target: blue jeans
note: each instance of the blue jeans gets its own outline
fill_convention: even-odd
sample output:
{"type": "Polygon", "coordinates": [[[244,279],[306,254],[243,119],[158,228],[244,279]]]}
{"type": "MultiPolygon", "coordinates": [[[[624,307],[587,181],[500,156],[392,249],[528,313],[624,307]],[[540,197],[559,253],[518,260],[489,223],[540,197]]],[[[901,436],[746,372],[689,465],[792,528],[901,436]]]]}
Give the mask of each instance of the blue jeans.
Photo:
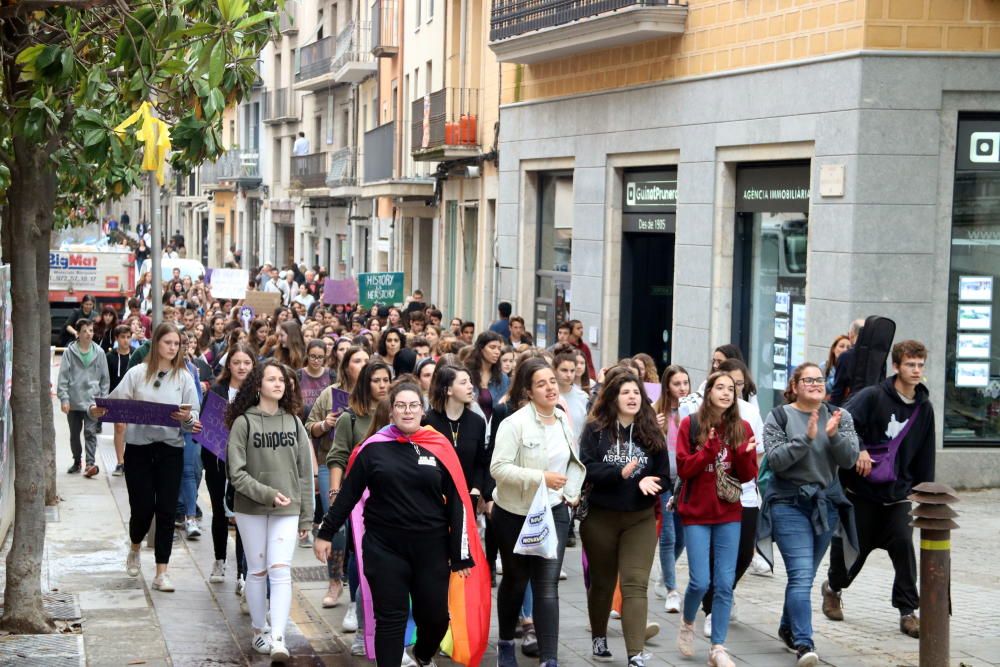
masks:
{"type": "Polygon", "coordinates": [[[686,547],[688,552],[689,582],[684,596],[683,615],[685,623],[693,623],[700,604],[710,585],[714,583],[711,644],[725,644],[733,599],[733,589],[738,552],[741,523],[737,522],[709,525],[684,525],[686,547]],[[714,563],[710,564],[710,555],[714,545],[714,563]]]}
{"type": "Polygon", "coordinates": [[[184,433],[185,442],[179,504],[183,507],[183,513],[189,517],[195,516],[198,490],[200,484],[202,471],[201,446],[192,439],[190,434],[184,433]]]}
{"type": "Polygon", "coordinates": [[[671,493],[668,489],[661,496],[662,523],[659,541],[659,554],[663,584],[670,591],[677,590],[675,569],[676,561],[684,549],[684,536],[683,527],[679,519],[674,512],[666,509],[667,503],[671,497],[671,493]]]}
{"type": "Polygon", "coordinates": [[[829,531],[819,534],[814,532],[810,519],[798,506],[787,503],[777,503],[770,506],[773,538],[782,556],[787,574],[784,606],[780,626],[791,629],[795,645],[813,647],[813,630],[811,620],[811,591],[817,569],[831,541],[840,520],[836,510],[831,509],[828,519],[829,531]]]}

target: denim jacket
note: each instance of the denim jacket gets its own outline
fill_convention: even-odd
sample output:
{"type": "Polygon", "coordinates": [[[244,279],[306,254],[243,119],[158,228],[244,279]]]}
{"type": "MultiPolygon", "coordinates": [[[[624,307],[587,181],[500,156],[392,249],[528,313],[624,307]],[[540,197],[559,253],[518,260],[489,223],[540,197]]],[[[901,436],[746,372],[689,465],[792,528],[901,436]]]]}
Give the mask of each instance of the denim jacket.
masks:
{"type": "MultiPolygon", "coordinates": [[[[498,428],[489,472],[497,483],[492,498],[504,510],[517,515],[527,515],[540,483],[544,483],[544,473],[548,465],[548,455],[545,448],[545,428],[531,402],[504,419],[498,428]]],[[[573,438],[567,417],[563,411],[556,409],[554,414],[563,431],[570,456],[566,475],[568,480],[562,490],[563,496],[572,505],[578,502],[586,471],[572,445],[573,438]]]]}

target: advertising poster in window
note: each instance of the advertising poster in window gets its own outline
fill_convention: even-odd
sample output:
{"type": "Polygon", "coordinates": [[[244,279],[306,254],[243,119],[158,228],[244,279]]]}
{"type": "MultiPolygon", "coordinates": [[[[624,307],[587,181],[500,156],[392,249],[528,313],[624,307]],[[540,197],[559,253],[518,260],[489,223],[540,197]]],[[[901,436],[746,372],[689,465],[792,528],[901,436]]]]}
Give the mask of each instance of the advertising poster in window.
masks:
{"type": "Polygon", "coordinates": [[[981,334],[959,333],[957,339],[957,347],[956,351],[957,357],[965,359],[990,359],[991,339],[990,334],[981,334]]]}
{"type": "Polygon", "coordinates": [[[956,371],[955,384],[959,387],[986,387],[989,383],[989,363],[981,362],[972,363],[966,362],[960,362],[956,364],[956,371]]]}
{"type": "Polygon", "coordinates": [[[791,358],[789,366],[793,368],[804,362],[805,358],[806,318],[806,305],[803,303],[794,303],[792,307],[791,332],[791,358]]]}
{"type": "Polygon", "coordinates": [[[992,301],[993,279],[991,276],[961,276],[959,279],[959,301],[984,301],[988,302],[992,301]]]}
{"type": "Polygon", "coordinates": [[[967,305],[963,304],[958,306],[958,329],[963,330],[980,330],[987,331],[991,330],[992,309],[992,305],[967,305]]]}

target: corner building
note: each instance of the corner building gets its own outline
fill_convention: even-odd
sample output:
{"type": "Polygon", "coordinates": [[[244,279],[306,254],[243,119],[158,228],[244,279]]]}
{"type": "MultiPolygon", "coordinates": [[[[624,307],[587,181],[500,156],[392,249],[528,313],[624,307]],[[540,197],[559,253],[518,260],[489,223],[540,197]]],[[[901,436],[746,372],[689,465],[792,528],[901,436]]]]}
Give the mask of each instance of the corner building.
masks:
{"type": "Polygon", "coordinates": [[[687,367],[695,384],[704,379],[713,347],[732,341],[744,350],[758,387],[762,413],[777,403],[792,368],[803,360],[825,362],[831,342],[856,318],[878,313],[897,321],[897,340],[916,337],[931,349],[926,376],[937,418],[938,480],[969,487],[1000,484],[1000,329],[993,322],[1000,300],[1000,3],[971,0],[692,0],[688,3],[578,0],[566,11],[547,13],[545,0],[522,12],[516,2],[493,0],[489,45],[501,63],[500,166],[497,210],[499,293],[525,315],[537,339],[551,345],[559,320],[579,318],[598,364],[640,352],[687,367]]]}

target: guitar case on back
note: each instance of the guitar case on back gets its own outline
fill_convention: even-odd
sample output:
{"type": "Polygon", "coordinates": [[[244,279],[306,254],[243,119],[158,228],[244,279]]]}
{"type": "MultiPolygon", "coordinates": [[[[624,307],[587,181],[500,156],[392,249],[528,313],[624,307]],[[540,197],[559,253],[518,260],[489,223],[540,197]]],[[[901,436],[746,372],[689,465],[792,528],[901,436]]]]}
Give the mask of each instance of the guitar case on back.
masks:
{"type": "Polygon", "coordinates": [[[896,325],[894,321],[885,317],[874,315],[866,318],[865,323],[854,346],[854,356],[849,395],[857,392],[866,387],[878,384],[886,378],[886,362],[890,353],[895,333],[896,325]]]}

